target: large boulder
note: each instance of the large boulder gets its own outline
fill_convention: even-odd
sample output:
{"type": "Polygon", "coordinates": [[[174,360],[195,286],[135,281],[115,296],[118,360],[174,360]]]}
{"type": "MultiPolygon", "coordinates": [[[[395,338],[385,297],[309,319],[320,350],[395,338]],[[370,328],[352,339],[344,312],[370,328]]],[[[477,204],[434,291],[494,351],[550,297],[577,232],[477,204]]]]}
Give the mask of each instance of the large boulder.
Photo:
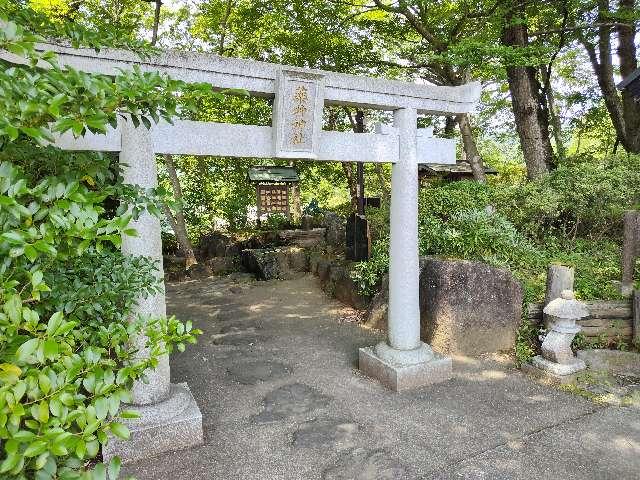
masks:
{"type": "Polygon", "coordinates": [[[314,228],[307,230],[282,230],[277,232],[278,240],[279,244],[302,247],[306,248],[319,246],[324,244],[325,234],[325,228],[314,228]]]}
{"type": "Polygon", "coordinates": [[[278,279],[282,280],[294,278],[297,274],[306,272],[308,268],[308,259],[304,250],[298,247],[286,247],[282,248],[262,249],[246,249],[241,252],[241,260],[242,264],[247,271],[255,274],[256,278],[260,280],[267,280],[278,279]]]}
{"type": "Polygon", "coordinates": [[[198,243],[198,248],[200,257],[204,258],[223,257],[227,255],[227,249],[234,244],[233,239],[228,236],[218,232],[212,232],[201,237],[198,243]]]}
{"type": "Polygon", "coordinates": [[[383,277],[380,290],[375,294],[370,303],[365,316],[364,323],[366,327],[379,330],[387,330],[388,306],[388,293],[389,279],[388,274],[383,277]]]}
{"type": "Polygon", "coordinates": [[[207,259],[204,263],[209,268],[213,275],[221,275],[229,273],[237,270],[237,257],[229,256],[223,257],[215,257],[207,259]]]}
{"type": "Polygon", "coordinates": [[[517,329],[521,322],[523,293],[521,285],[508,270],[492,267],[482,262],[428,257],[423,259],[420,278],[420,301],[422,338],[437,351],[450,354],[477,355],[484,353],[511,350],[515,343],[517,329]]]}

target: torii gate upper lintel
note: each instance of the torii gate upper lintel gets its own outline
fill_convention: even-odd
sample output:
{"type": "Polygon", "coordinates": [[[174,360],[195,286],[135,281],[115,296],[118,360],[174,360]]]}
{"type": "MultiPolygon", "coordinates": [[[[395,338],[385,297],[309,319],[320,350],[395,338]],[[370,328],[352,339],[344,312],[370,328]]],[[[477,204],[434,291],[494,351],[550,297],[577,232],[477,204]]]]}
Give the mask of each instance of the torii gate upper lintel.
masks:
{"type": "MultiPolygon", "coordinates": [[[[451,376],[451,359],[439,356],[420,340],[418,237],[418,163],[455,163],[455,142],[447,139],[430,138],[417,128],[417,114],[450,115],[471,112],[480,98],[480,83],[453,87],[441,87],[300,68],[206,54],[166,51],[153,58],[141,59],[129,51],[74,49],[57,45],[40,45],[42,49],[56,51],[60,63],[84,71],[112,75],[137,63],[143,71],[156,71],[187,82],[207,82],[219,89],[240,88],[256,95],[274,97],[273,126],[236,125],[178,120],[172,125],[162,122],[148,130],[143,126],[134,127],[131,122],[121,122],[105,135],[88,134],[80,139],[68,134],[57,137],[56,145],[67,150],[119,151],[125,167],[125,181],[148,188],[157,185],[156,154],[161,153],[338,161],[387,162],[393,163],[391,197],[388,332],[387,341],[359,351],[359,367],[365,374],[377,378],[391,389],[398,391],[444,380],[451,376]],[[394,125],[379,127],[376,133],[362,134],[322,131],[322,109],[324,105],[346,105],[394,111],[394,125]]],[[[150,373],[148,382],[134,385],[134,403],[143,413],[143,418],[132,427],[132,442],[111,442],[102,452],[107,459],[117,454],[129,461],[202,442],[202,419],[196,403],[185,385],[170,385],[168,358],[164,358],[156,370],[150,373]],[[182,411],[175,414],[178,402],[182,411]]],[[[134,224],[139,236],[123,238],[122,252],[133,255],[143,255],[156,259],[162,269],[162,251],[159,219],[144,213],[134,224]]],[[[135,313],[152,316],[165,315],[165,295],[160,294],[140,300],[135,313]]],[[[17,57],[7,52],[0,52],[0,57],[17,63],[17,57]]],[[[137,343],[144,348],[145,340],[143,336],[137,343]]]]}

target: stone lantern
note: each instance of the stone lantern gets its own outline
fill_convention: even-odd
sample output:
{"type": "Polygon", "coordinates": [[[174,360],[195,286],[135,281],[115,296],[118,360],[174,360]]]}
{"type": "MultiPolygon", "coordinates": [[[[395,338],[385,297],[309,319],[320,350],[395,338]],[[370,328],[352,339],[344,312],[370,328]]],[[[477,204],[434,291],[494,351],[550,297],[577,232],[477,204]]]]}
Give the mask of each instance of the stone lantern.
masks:
{"type": "Polygon", "coordinates": [[[532,365],[556,377],[562,378],[585,369],[587,365],[580,359],[576,358],[571,348],[571,344],[575,336],[582,328],[575,322],[580,319],[589,316],[589,311],[583,303],[576,300],[573,290],[563,290],[560,297],[550,302],[543,311],[548,321],[549,330],[542,344],[542,354],[533,358],[532,365]]]}

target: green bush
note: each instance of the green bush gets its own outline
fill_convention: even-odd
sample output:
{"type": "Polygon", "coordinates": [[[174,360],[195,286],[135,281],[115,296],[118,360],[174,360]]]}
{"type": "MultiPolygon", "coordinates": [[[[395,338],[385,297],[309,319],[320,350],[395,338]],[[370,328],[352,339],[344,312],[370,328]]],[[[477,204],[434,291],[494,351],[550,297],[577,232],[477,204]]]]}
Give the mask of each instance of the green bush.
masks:
{"type": "Polygon", "coordinates": [[[600,160],[585,156],[571,158],[548,175],[532,182],[508,183],[496,183],[492,188],[491,200],[498,210],[513,222],[519,230],[530,237],[541,241],[550,235],[570,239],[581,237],[596,239],[606,238],[618,239],[621,233],[622,215],[624,211],[638,205],[640,201],[640,155],[625,155],[600,160]]]}
{"type": "MultiPolygon", "coordinates": [[[[22,166],[5,161],[0,164],[0,255],[3,260],[0,266],[0,436],[4,449],[0,461],[1,478],[77,478],[88,460],[95,457],[109,433],[126,438],[129,432],[119,418],[126,418],[132,414],[120,410],[121,403],[129,400],[129,392],[134,380],[143,378],[145,370],[156,367],[159,356],[196,339],[191,326],[172,319],[128,319],[135,298],[156,292],[158,288],[154,265],[147,259],[126,257],[114,251],[112,245],[118,245],[122,234],[136,234],[127,227],[133,214],[154,199],[120,183],[120,176],[114,175],[108,158],[66,155],[50,150],[41,157],[52,171],[47,176],[45,167],[25,171],[22,166]],[[132,335],[148,335],[150,358],[140,360],[131,346],[132,335]],[[117,213],[107,219],[102,204],[110,193],[125,201],[117,213]],[[134,195],[135,208],[125,199],[134,195]]],[[[33,159],[8,148],[2,155],[13,153],[22,164],[30,166],[33,159]]],[[[98,476],[104,467],[100,466],[93,472],[98,476]]]]}
{"type": "MultiPolygon", "coordinates": [[[[575,291],[580,299],[599,299],[620,298],[611,280],[620,279],[621,220],[624,211],[637,205],[640,198],[640,156],[627,155],[599,161],[591,158],[572,158],[548,175],[536,181],[512,183],[518,176],[508,175],[508,181],[499,178],[486,185],[468,181],[430,184],[421,189],[419,199],[419,236],[420,254],[479,260],[497,266],[509,268],[524,285],[527,301],[540,301],[544,295],[547,265],[555,262],[576,267],[575,291]]],[[[370,217],[374,239],[373,253],[370,261],[356,265],[353,275],[363,292],[371,292],[387,270],[388,258],[388,211],[380,210],[370,217]]]]}
{"type": "MultiPolygon", "coordinates": [[[[150,260],[125,257],[115,251],[124,235],[137,234],[128,224],[143,211],[159,214],[160,190],[147,190],[124,184],[114,157],[92,154],[70,154],[41,144],[55,131],[79,134],[104,132],[123,113],[131,113],[133,122],[148,125],[161,117],[168,118],[176,114],[177,94],[185,85],[155,74],[135,70],[110,77],[60,69],[51,52],[37,53],[34,42],[43,40],[26,28],[56,28],[23,5],[16,13],[8,1],[0,6],[0,47],[22,56],[26,62],[0,71],[0,254],[0,478],[9,480],[38,479],[104,479],[108,473],[111,480],[118,476],[119,462],[115,459],[109,466],[93,461],[110,434],[126,439],[128,431],[121,419],[134,415],[119,407],[130,399],[131,384],[157,365],[159,357],[194,340],[197,330],[172,318],[129,318],[134,299],[156,292],[159,286],[150,260]],[[146,334],[149,357],[139,359],[131,338],[146,334]],[[37,61],[49,62],[49,68],[35,68],[37,61]]],[[[74,44],[88,43],[97,48],[101,37],[70,25],[62,30],[74,39],[74,44]]]]}

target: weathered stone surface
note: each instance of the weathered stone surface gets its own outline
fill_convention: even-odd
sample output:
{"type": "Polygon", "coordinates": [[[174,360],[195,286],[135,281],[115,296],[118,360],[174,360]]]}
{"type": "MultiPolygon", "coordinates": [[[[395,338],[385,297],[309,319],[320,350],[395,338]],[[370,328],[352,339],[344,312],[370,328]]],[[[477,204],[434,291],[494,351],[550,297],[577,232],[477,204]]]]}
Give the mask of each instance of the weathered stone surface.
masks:
{"type": "Polygon", "coordinates": [[[615,374],[640,377],[640,353],[628,352],[616,350],[598,349],[590,349],[588,350],[581,350],[577,352],[577,357],[585,362],[588,367],[592,370],[603,371],[615,374]]]}
{"type": "Polygon", "coordinates": [[[228,373],[232,379],[241,384],[248,385],[253,385],[273,379],[281,378],[290,374],[291,370],[285,365],[279,362],[261,361],[254,361],[235,364],[227,368],[228,373]]]}
{"type": "Polygon", "coordinates": [[[345,236],[346,220],[343,218],[332,212],[327,212],[324,216],[321,225],[326,228],[326,236],[325,236],[327,244],[335,248],[343,249],[345,246],[345,236]]]}
{"type": "MultiPolygon", "coordinates": [[[[573,267],[556,264],[550,264],[547,271],[546,289],[545,293],[544,306],[548,305],[552,301],[560,297],[563,290],[573,290],[575,271],[573,267]]],[[[543,314],[543,319],[547,325],[547,320],[543,314]]]]}
{"type": "Polygon", "coordinates": [[[299,247],[281,247],[283,248],[263,249],[247,249],[242,251],[241,256],[241,260],[244,267],[250,272],[255,274],[257,279],[264,280],[281,279],[281,280],[294,278],[295,273],[307,272],[308,266],[308,259],[305,251],[299,247]]]}
{"type": "Polygon", "coordinates": [[[633,341],[640,346],[640,290],[634,290],[632,308],[632,315],[633,313],[632,322],[633,341]]]}
{"type": "Polygon", "coordinates": [[[187,275],[186,270],[186,261],[185,257],[174,255],[163,255],[163,264],[164,270],[165,280],[174,281],[180,281],[184,279],[187,275]]]}
{"type": "Polygon", "coordinates": [[[218,257],[223,257],[227,255],[227,249],[234,244],[233,238],[218,232],[213,232],[201,237],[199,241],[198,248],[201,257],[205,258],[218,257]]]}
{"type": "Polygon", "coordinates": [[[197,404],[186,383],[170,384],[170,393],[167,399],[159,403],[143,406],[128,406],[127,409],[138,411],[140,418],[125,421],[131,433],[130,439],[126,440],[111,438],[107,444],[102,447],[102,454],[106,462],[115,456],[119,456],[124,463],[131,462],[171,451],[192,447],[203,443],[203,435],[202,416],[197,404]]]}
{"type": "Polygon", "coordinates": [[[264,407],[263,411],[254,418],[255,423],[264,423],[282,420],[287,418],[306,414],[318,409],[326,407],[331,400],[331,398],[306,385],[298,383],[294,383],[279,388],[267,394],[264,398],[263,403],[264,407]]]}
{"type": "Polygon", "coordinates": [[[270,250],[262,249],[246,249],[241,252],[241,258],[243,266],[250,272],[254,273],[259,280],[285,279],[289,277],[288,264],[277,249],[270,250]]]}
{"type": "Polygon", "coordinates": [[[310,248],[324,244],[325,238],[325,228],[314,228],[309,230],[285,230],[277,232],[278,239],[280,244],[294,246],[310,248]]]}
{"type": "Polygon", "coordinates": [[[636,261],[640,253],[640,212],[635,210],[625,211],[623,222],[623,238],[622,261],[622,267],[621,292],[623,296],[630,297],[633,293],[634,274],[636,261]]]}
{"type": "Polygon", "coordinates": [[[309,447],[333,448],[341,449],[352,448],[356,446],[356,438],[360,430],[360,426],[352,421],[336,419],[326,419],[320,420],[316,419],[302,424],[294,434],[292,444],[296,447],[302,448],[309,447]]]}
{"type": "Polygon", "coordinates": [[[480,262],[460,260],[450,260],[428,257],[424,260],[420,278],[421,327],[423,339],[439,352],[470,355],[507,350],[511,350],[515,342],[517,328],[521,322],[522,306],[522,289],[520,283],[506,270],[495,268],[480,262]]]}
{"type": "Polygon", "coordinates": [[[393,458],[383,450],[376,450],[356,449],[342,455],[336,465],[326,470],[322,475],[323,480],[407,480],[410,478],[407,469],[400,462],[393,458]]]}
{"type": "Polygon", "coordinates": [[[367,310],[364,324],[370,328],[387,331],[388,299],[388,275],[385,275],[382,280],[380,289],[372,299],[367,310]]]}
{"type": "Polygon", "coordinates": [[[330,264],[328,283],[324,289],[333,294],[333,296],[342,302],[355,308],[362,310],[366,308],[368,304],[368,298],[359,294],[357,283],[351,278],[349,268],[338,263],[330,264]]]}
{"type": "Polygon", "coordinates": [[[212,342],[217,345],[244,346],[250,346],[259,343],[260,337],[254,334],[238,333],[240,334],[234,334],[218,335],[212,338],[212,342]]]}
{"type": "Polygon", "coordinates": [[[236,257],[214,257],[208,259],[204,262],[206,266],[210,269],[211,273],[215,275],[219,275],[231,272],[236,269],[236,257]]]}
{"type": "Polygon", "coordinates": [[[543,310],[548,322],[549,330],[544,339],[541,347],[542,355],[535,356],[532,360],[532,366],[544,371],[549,375],[558,377],[559,383],[565,383],[562,379],[573,375],[586,368],[585,362],[575,356],[571,348],[571,344],[576,334],[580,331],[581,327],[576,325],[576,321],[589,315],[589,311],[583,303],[576,300],[573,290],[563,290],[560,297],[551,301],[543,310]]]}

